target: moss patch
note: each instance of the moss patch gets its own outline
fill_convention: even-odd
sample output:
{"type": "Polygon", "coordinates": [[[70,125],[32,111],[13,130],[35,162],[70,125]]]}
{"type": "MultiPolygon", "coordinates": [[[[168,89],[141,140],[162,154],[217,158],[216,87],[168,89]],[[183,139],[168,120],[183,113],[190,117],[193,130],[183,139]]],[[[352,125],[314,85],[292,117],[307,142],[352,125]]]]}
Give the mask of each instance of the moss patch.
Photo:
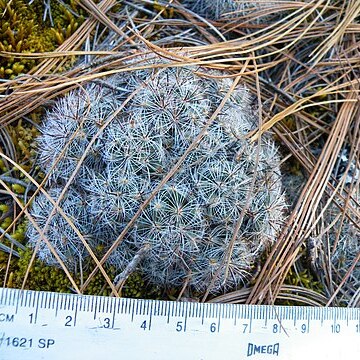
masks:
{"type": "MultiPolygon", "coordinates": [[[[44,6],[42,0],[36,0],[30,5],[24,0],[14,0],[11,2],[4,0],[0,0],[0,51],[15,53],[27,53],[49,52],[54,50],[76,31],[83,20],[82,16],[77,17],[68,9],[56,1],[51,2],[52,24],[49,19],[43,22],[44,6]]],[[[39,61],[33,59],[11,57],[0,57],[0,78],[4,78],[11,79],[20,74],[29,72],[39,61]]],[[[81,11],[76,6],[73,1],[69,1],[75,11],[81,11]]]]}

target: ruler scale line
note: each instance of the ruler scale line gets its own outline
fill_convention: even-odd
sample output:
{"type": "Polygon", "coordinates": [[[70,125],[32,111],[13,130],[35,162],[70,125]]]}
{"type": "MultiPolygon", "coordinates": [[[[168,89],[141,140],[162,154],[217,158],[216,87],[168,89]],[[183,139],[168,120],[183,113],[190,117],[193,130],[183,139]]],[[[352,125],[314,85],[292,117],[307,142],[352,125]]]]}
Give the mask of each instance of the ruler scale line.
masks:
{"type": "Polygon", "coordinates": [[[244,305],[194,302],[168,302],[157,300],[130,299],[44,292],[0,288],[0,360],[31,360],[40,359],[63,360],[81,357],[90,360],[112,357],[115,350],[128,357],[137,360],[159,360],[171,358],[178,360],[186,358],[212,360],[223,356],[228,360],[268,360],[276,359],[280,360],[312,358],[315,356],[329,360],[357,358],[360,351],[360,309],[342,308],[325,308],[282,306],[244,305]]]}

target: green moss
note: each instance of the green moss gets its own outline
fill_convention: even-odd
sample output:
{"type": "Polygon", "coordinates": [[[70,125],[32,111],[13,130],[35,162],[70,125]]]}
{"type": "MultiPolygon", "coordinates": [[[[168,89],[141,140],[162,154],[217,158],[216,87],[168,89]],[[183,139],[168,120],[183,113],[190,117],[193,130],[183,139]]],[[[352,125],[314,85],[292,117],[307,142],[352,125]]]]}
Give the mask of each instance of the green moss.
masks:
{"type": "Polygon", "coordinates": [[[136,272],[131,274],[127,280],[122,290],[122,294],[121,295],[125,297],[138,298],[160,299],[160,298],[164,299],[164,295],[162,290],[160,288],[153,285],[148,285],[144,280],[143,276],[140,272],[136,272]]]}
{"type": "Polygon", "coordinates": [[[285,280],[285,284],[296,286],[304,287],[304,288],[313,290],[320,293],[322,292],[322,288],[319,282],[314,279],[314,278],[308,269],[305,269],[297,273],[294,269],[290,269],[285,280]]]}
{"type": "MultiPolygon", "coordinates": [[[[32,160],[36,154],[36,139],[40,133],[39,132],[35,125],[25,122],[21,119],[14,124],[7,127],[8,132],[14,145],[18,159],[17,159],[19,163],[24,163],[28,162],[32,160]]],[[[35,124],[40,122],[40,111],[32,114],[33,122],[35,119],[35,124]]],[[[29,166],[25,170],[29,172],[30,168],[29,166]]]]}
{"type": "MultiPolygon", "coordinates": [[[[25,288],[36,290],[49,291],[70,292],[70,282],[59,268],[45,266],[40,260],[36,260],[30,270],[29,276],[26,283],[25,288]]],[[[13,282],[5,284],[9,287],[21,288],[22,284],[29,265],[32,254],[32,250],[28,249],[25,251],[20,251],[20,259],[17,260],[15,268],[13,268],[11,280],[13,282]]]]}
{"type": "MultiPolygon", "coordinates": [[[[72,286],[70,281],[61,268],[51,267],[36,259],[31,268],[25,286],[28,289],[43,291],[66,292],[73,292],[72,286]]],[[[5,282],[5,275],[9,260],[9,254],[0,251],[0,284],[8,287],[17,288],[21,288],[32,257],[32,250],[28,248],[24,251],[19,250],[20,258],[12,257],[9,264],[8,273],[5,282]]],[[[141,298],[159,298],[161,292],[153,287],[148,287],[140,273],[133,273],[128,279],[124,287],[121,295],[124,297],[141,298]]],[[[86,289],[85,294],[109,296],[112,291],[99,271],[92,280],[86,289]]],[[[24,241],[24,234],[26,225],[23,222],[12,235],[22,242],[24,241]]],[[[116,275],[114,269],[110,267],[104,268],[109,276],[112,280],[116,275]]],[[[79,287],[82,282],[79,274],[71,274],[79,287]]],[[[90,271],[85,271],[82,278],[86,279],[89,275],[90,271]]]]}
{"type": "MultiPolygon", "coordinates": [[[[320,294],[324,295],[324,290],[320,282],[314,278],[309,269],[305,268],[300,271],[295,269],[294,265],[288,273],[284,281],[284,285],[290,285],[299,287],[311,290],[320,294]]],[[[276,304],[281,305],[295,306],[300,305],[305,305],[301,302],[292,300],[277,300],[276,304]]]]}
{"type": "MultiPolygon", "coordinates": [[[[81,17],[75,17],[71,12],[58,2],[54,1],[52,5],[53,26],[48,20],[44,22],[42,18],[44,10],[42,0],[36,0],[30,5],[24,0],[14,0],[11,2],[4,0],[0,0],[0,12],[2,15],[0,18],[0,51],[23,53],[48,52],[52,51],[74,33],[84,19],[81,17]]],[[[9,57],[0,57],[0,78],[13,78],[20,74],[29,72],[39,61],[25,58],[9,57]]]]}
{"type": "Polygon", "coordinates": [[[5,220],[4,218],[0,225],[0,227],[4,230],[5,230],[9,227],[12,222],[12,218],[8,216],[7,218],[6,216],[5,220]]]}

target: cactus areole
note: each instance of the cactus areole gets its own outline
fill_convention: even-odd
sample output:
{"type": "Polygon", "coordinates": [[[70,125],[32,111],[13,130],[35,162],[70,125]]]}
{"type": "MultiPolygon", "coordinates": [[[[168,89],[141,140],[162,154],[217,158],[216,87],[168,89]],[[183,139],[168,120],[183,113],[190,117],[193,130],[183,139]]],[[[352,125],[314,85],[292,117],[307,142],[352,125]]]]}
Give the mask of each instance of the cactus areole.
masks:
{"type": "MultiPolygon", "coordinates": [[[[47,113],[42,126],[42,135],[38,138],[39,156],[38,163],[49,178],[45,190],[60,206],[63,211],[53,211],[54,206],[43,193],[38,195],[33,202],[31,214],[38,226],[30,225],[27,232],[30,245],[34,247],[39,243],[38,256],[49,264],[55,264],[56,260],[39,233],[40,228],[64,263],[74,270],[85,265],[89,255],[76,229],[93,249],[108,250],[143,203],[182,157],[184,161],[143,210],[107,261],[122,272],[140,251],[146,248],[137,267],[152,284],[175,287],[186,285],[201,293],[211,284],[211,293],[218,293],[235,288],[245,283],[264,250],[274,242],[283,220],[284,197],[282,193],[278,158],[274,144],[265,136],[257,143],[250,144],[245,135],[258,126],[257,110],[252,105],[252,98],[245,86],[239,86],[233,91],[218,115],[212,116],[232,84],[231,80],[206,77],[215,73],[196,67],[163,67],[158,69],[136,70],[93,81],[59,99],[47,113]],[[204,135],[184,158],[185,152],[202,131],[204,135]],[[67,190],[61,195],[67,182],[67,190]]],[[[166,63],[159,59],[155,61],[146,60],[145,64],[166,63]]]]}

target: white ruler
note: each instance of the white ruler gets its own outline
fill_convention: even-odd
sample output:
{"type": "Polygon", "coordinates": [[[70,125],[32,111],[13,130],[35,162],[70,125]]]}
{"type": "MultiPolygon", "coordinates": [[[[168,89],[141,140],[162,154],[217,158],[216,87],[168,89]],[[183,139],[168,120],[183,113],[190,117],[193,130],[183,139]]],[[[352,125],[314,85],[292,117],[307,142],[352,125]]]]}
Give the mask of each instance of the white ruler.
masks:
{"type": "Polygon", "coordinates": [[[194,360],[224,359],[229,360],[255,359],[308,360],[315,359],[338,360],[356,359],[360,357],[360,309],[238,305],[228,304],[210,304],[148,300],[141,300],[17,290],[0,288],[0,360],[76,359],[97,360],[101,359],[194,360]]]}

